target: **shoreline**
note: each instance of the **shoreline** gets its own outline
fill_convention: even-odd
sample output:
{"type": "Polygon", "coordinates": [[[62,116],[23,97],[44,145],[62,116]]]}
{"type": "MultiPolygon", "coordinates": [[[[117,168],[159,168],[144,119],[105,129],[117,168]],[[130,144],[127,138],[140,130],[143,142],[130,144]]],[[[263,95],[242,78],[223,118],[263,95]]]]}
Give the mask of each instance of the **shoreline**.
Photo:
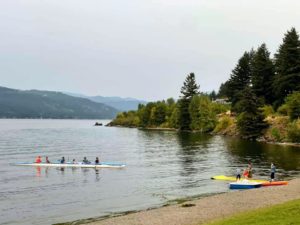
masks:
{"type": "Polygon", "coordinates": [[[152,208],[140,211],[131,211],[100,217],[84,219],[60,224],[79,224],[102,225],[162,225],[166,224],[171,225],[197,225],[228,217],[238,213],[283,203],[291,200],[300,199],[300,178],[295,178],[297,179],[290,180],[288,185],[265,187],[240,191],[232,191],[224,193],[214,194],[190,200],[191,199],[179,200],[174,204],[166,205],[156,208],[152,208]]]}
{"type": "MultiPolygon", "coordinates": [[[[131,128],[133,128],[141,130],[158,131],[165,131],[182,132],[174,128],[169,128],[151,127],[145,128],[141,127],[137,127],[131,126],[133,127],[128,127],[120,125],[105,125],[108,127],[127,128],[133,129],[131,128]]],[[[258,139],[257,142],[269,144],[276,145],[287,146],[300,147],[300,143],[286,142],[275,142],[269,141],[262,139],[258,139]]],[[[209,132],[211,133],[203,133],[206,134],[215,136],[216,135],[229,137],[240,138],[242,138],[237,135],[232,135],[217,133],[209,132]]],[[[200,133],[202,133],[199,131],[181,131],[183,132],[200,133]]]]}

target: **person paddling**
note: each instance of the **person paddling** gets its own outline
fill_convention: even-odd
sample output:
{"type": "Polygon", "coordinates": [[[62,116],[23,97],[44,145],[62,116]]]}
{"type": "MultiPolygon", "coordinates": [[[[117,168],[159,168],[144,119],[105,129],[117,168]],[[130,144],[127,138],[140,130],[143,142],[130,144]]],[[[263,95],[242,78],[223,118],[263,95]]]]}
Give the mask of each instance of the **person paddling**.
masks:
{"type": "Polygon", "coordinates": [[[65,158],[63,156],[62,159],[60,161],[61,164],[65,163],[65,158]]]}
{"type": "Polygon", "coordinates": [[[85,164],[90,164],[90,161],[88,160],[87,159],[85,156],[82,162],[85,164]]]}
{"type": "Polygon", "coordinates": [[[46,163],[50,163],[50,162],[48,158],[48,156],[46,156],[46,163]]]}
{"type": "Polygon", "coordinates": [[[98,157],[96,157],[95,164],[99,164],[99,162],[100,162],[98,157]]]}
{"type": "Polygon", "coordinates": [[[39,156],[35,159],[35,163],[42,163],[42,159],[41,156],[39,156]]]}

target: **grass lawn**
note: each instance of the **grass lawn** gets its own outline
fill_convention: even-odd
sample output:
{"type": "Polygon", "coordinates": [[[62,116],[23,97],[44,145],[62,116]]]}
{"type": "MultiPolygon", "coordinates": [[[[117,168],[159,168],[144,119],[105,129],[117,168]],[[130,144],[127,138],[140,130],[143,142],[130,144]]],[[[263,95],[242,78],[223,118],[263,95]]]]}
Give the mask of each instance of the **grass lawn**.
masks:
{"type": "Polygon", "coordinates": [[[289,202],[265,208],[255,210],[235,215],[226,219],[216,221],[208,224],[211,225],[254,225],[252,224],[259,225],[300,225],[300,199],[296,200],[290,201],[289,202]]]}

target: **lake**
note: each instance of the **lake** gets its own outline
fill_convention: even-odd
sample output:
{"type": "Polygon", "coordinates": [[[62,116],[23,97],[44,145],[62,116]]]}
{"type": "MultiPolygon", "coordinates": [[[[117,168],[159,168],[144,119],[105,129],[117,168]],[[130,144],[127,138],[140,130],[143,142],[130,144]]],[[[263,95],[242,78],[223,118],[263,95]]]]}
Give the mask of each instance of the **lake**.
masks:
{"type": "MultiPolygon", "coordinates": [[[[291,179],[300,175],[300,148],[296,147],[265,144],[220,136],[202,135],[198,133],[182,133],[170,131],[148,131],[136,129],[98,126],[93,126],[96,120],[37,120],[1,119],[0,124],[0,224],[49,224],[70,221],[92,217],[97,217],[132,210],[139,210],[160,206],[180,198],[191,197],[230,191],[226,182],[210,180],[213,175],[234,175],[236,168],[246,168],[249,159],[253,163],[254,177],[262,179],[268,179],[270,171],[270,163],[274,162],[277,168],[277,179],[291,179]],[[9,163],[32,161],[39,155],[43,157],[48,156],[50,160],[55,161],[63,156],[68,160],[81,160],[85,157],[94,161],[97,155],[103,161],[127,163],[126,167],[122,169],[113,169],[49,168],[39,168],[14,166],[9,163]]],[[[110,121],[97,121],[106,124],[110,121]]]]}

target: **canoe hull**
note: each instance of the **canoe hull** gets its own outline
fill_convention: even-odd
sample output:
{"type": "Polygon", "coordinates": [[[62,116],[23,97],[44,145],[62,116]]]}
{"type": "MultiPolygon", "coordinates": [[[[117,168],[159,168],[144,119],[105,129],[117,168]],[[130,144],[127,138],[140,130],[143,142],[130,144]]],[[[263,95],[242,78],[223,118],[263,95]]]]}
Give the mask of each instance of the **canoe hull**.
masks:
{"type": "Polygon", "coordinates": [[[262,186],[275,186],[282,185],[286,185],[289,183],[286,181],[274,181],[272,182],[266,182],[262,183],[262,186]]]}
{"type": "Polygon", "coordinates": [[[230,189],[250,189],[257,188],[261,187],[261,184],[259,183],[243,183],[233,182],[235,183],[230,183],[229,186],[230,189]]]}
{"type": "Polygon", "coordinates": [[[76,164],[70,163],[62,163],[64,164],[58,163],[16,163],[12,165],[19,166],[25,166],[44,167],[69,167],[76,168],[76,167],[83,168],[123,168],[127,165],[123,164],[119,164],[115,163],[114,164],[106,163],[96,164],[92,164],[74,163],[76,164]]]}

